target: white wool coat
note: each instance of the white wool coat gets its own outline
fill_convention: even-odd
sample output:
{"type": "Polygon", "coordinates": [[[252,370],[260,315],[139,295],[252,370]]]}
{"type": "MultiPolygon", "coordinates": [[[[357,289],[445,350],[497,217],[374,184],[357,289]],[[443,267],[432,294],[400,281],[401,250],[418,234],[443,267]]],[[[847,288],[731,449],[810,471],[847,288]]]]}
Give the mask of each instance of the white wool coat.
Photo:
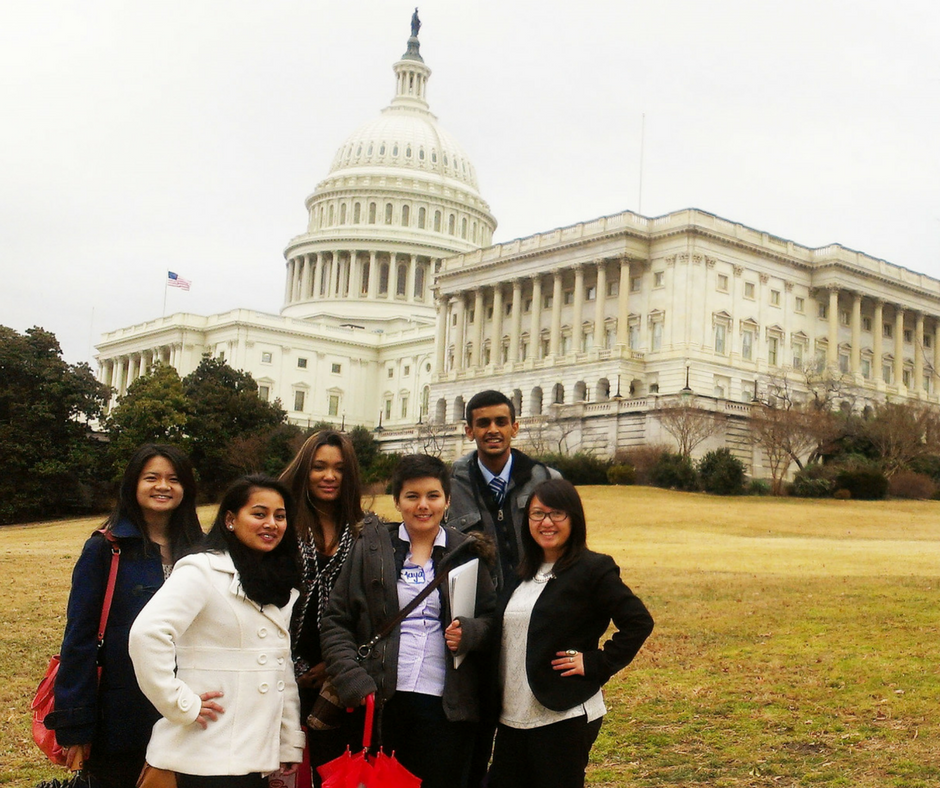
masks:
{"type": "Polygon", "coordinates": [[[289,627],[291,610],[299,592],[293,589],[289,602],[282,609],[270,604],[261,608],[245,596],[234,564],[229,554],[201,553],[180,559],[166,582],[136,618],[130,633],[129,650],[140,687],[163,717],[155,724],[147,751],[147,762],[156,767],[194,775],[233,775],[275,772],[281,763],[301,762],[304,740],[299,718],[299,701],[291,657],[289,627]],[[201,707],[200,693],[220,689],[225,694],[216,700],[226,711],[203,730],[195,721],[201,707]]]}

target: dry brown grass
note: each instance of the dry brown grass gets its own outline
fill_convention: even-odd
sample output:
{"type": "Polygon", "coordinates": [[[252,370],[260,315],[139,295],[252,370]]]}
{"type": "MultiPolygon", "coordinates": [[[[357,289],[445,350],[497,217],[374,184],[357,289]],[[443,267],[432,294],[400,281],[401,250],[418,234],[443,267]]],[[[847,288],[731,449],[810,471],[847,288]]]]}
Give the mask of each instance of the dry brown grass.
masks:
{"type": "MultiPolygon", "coordinates": [[[[940,579],[940,503],[915,501],[863,502],[755,498],[729,499],[644,488],[584,488],[591,547],[615,555],[627,583],[645,600],[657,621],[656,631],[633,665],[607,685],[609,713],[595,750],[588,782],[594,786],[849,786],[863,788],[940,785],[940,678],[937,664],[938,612],[935,600],[940,579]]],[[[0,709],[0,783],[25,788],[56,772],[44,765],[29,736],[28,705],[32,692],[61,636],[70,571],[82,543],[97,519],[0,529],[0,622],[0,709]]],[[[374,506],[381,514],[395,515],[389,499],[380,496],[374,506]]]]}

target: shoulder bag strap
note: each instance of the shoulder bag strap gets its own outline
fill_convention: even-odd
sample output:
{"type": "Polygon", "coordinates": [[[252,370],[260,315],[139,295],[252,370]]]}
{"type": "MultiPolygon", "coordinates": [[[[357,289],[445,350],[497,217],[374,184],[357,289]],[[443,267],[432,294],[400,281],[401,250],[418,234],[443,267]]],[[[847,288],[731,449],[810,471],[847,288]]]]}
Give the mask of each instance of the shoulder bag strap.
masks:
{"type": "Polygon", "coordinates": [[[434,579],[368,642],[360,646],[357,651],[358,659],[364,659],[370,656],[375,645],[388,635],[435,590],[439,587],[449,574],[449,566],[458,553],[472,541],[468,539],[459,545],[439,563],[434,579]]]}
{"type": "Polygon", "coordinates": [[[102,607],[97,636],[98,646],[100,650],[104,640],[106,627],[113,598],[121,551],[118,541],[109,530],[103,528],[98,531],[108,540],[111,548],[111,559],[106,591],[102,607]]]}

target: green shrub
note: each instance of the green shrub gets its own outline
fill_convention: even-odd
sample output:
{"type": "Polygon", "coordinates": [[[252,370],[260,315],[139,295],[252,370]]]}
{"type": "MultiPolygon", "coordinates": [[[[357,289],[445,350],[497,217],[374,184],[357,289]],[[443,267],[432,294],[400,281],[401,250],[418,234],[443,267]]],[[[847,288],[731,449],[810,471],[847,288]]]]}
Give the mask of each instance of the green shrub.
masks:
{"type": "Polygon", "coordinates": [[[789,488],[789,493],[795,497],[813,498],[830,497],[835,487],[832,477],[832,472],[825,466],[815,463],[809,465],[797,472],[792,483],[789,488]]]}
{"type": "Polygon", "coordinates": [[[693,491],[698,489],[698,479],[696,471],[689,457],[685,457],[666,451],[660,457],[651,470],[650,475],[651,481],[654,486],[685,491],[693,491]]]}
{"type": "Polygon", "coordinates": [[[772,483],[765,479],[752,479],[747,486],[747,493],[750,495],[766,496],[771,494],[772,490],[772,483]]]}
{"type": "Polygon", "coordinates": [[[636,471],[633,466],[626,464],[614,464],[608,468],[607,473],[608,483],[612,485],[634,485],[636,477],[636,471]]]}
{"type": "Polygon", "coordinates": [[[835,477],[835,488],[848,490],[851,494],[852,499],[861,500],[879,500],[884,498],[888,490],[888,480],[881,471],[875,468],[866,468],[841,469],[835,477]]]}
{"type": "Polygon", "coordinates": [[[635,483],[639,485],[652,485],[651,475],[653,469],[667,448],[660,445],[644,445],[626,449],[618,450],[614,458],[614,463],[630,465],[635,469],[635,483]]]}
{"type": "Polygon", "coordinates": [[[553,453],[540,456],[537,459],[560,472],[563,477],[575,485],[608,485],[607,469],[610,464],[607,460],[601,459],[585,452],[579,452],[572,455],[553,453]]]}
{"type": "Polygon", "coordinates": [[[710,493],[721,495],[739,495],[743,493],[746,477],[744,464],[726,448],[721,448],[707,453],[698,463],[698,475],[702,489],[710,493]]]}

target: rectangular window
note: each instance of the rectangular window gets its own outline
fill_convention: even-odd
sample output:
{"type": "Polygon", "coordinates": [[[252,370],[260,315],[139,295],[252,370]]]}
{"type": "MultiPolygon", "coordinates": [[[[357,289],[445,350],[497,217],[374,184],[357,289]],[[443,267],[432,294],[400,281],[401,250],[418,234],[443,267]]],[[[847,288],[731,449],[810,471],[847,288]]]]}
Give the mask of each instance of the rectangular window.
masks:
{"type": "Polygon", "coordinates": [[[531,312],[532,304],[532,300],[533,299],[529,298],[524,300],[523,305],[523,312],[527,314],[531,312]]]}
{"type": "Polygon", "coordinates": [[[587,287],[586,296],[586,301],[592,301],[596,300],[597,290],[595,286],[587,287]]]}
{"type": "Polygon", "coordinates": [[[272,353],[266,351],[261,353],[261,359],[262,363],[266,363],[268,364],[272,363],[272,353]]]}
{"type": "Polygon", "coordinates": [[[614,280],[607,283],[606,292],[607,297],[614,297],[619,295],[619,281],[614,280]]]}
{"type": "Polygon", "coordinates": [[[722,324],[716,324],[714,328],[714,338],[715,352],[719,354],[724,354],[726,351],[726,326],[722,324]]]}
{"type": "Polygon", "coordinates": [[[513,306],[512,302],[507,302],[505,305],[504,309],[505,313],[506,316],[510,316],[512,312],[512,306],[513,306]]]}
{"type": "Polygon", "coordinates": [[[392,406],[392,401],[390,398],[385,400],[384,405],[384,418],[387,420],[391,418],[392,406]]]}
{"type": "Polygon", "coordinates": [[[564,291],[563,303],[566,305],[572,304],[574,300],[574,295],[573,291],[567,290],[569,291],[564,291]]]}
{"type": "Polygon", "coordinates": [[[394,376],[394,368],[390,366],[387,370],[387,377],[391,380],[394,376]]]}
{"type": "Polygon", "coordinates": [[[339,399],[340,399],[338,394],[330,394],[328,401],[328,415],[333,416],[337,416],[339,412],[339,399]]]}
{"type": "Polygon", "coordinates": [[[871,361],[866,358],[862,358],[860,362],[861,373],[864,379],[869,380],[871,377],[871,361]]]}
{"type": "Polygon", "coordinates": [[[794,310],[798,313],[803,313],[805,306],[803,297],[796,296],[794,302],[794,310]]]}
{"type": "Polygon", "coordinates": [[[771,305],[776,306],[780,306],[781,302],[781,294],[779,290],[771,290],[770,301],[771,305]]]}
{"type": "Polygon", "coordinates": [[[925,334],[923,340],[924,345],[927,349],[928,348],[932,347],[932,342],[931,337],[929,334],[925,334]]]}
{"type": "Polygon", "coordinates": [[[844,353],[839,353],[839,369],[842,374],[847,374],[849,371],[849,355],[844,353]]]}
{"type": "Polygon", "coordinates": [[[723,274],[719,274],[717,278],[717,287],[718,291],[723,292],[728,292],[729,288],[729,281],[728,276],[723,274]]]}
{"type": "Polygon", "coordinates": [[[828,304],[821,302],[817,302],[817,314],[820,319],[828,319],[828,304]]]}
{"type": "Polygon", "coordinates": [[[638,351],[640,344],[640,328],[638,324],[631,324],[629,327],[629,333],[628,337],[629,341],[629,346],[632,351],[638,351]]]}
{"type": "Polygon", "coordinates": [[[777,366],[778,362],[779,339],[776,337],[768,337],[768,363],[773,366],[777,366]]]}
{"type": "Polygon", "coordinates": [[[903,333],[904,338],[904,342],[909,344],[913,342],[913,331],[910,329],[905,329],[903,333]]]}
{"type": "Polygon", "coordinates": [[[403,396],[401,400],[401,418],[406,419],[408,416],[408,409],[409,401],[407,396],[403,396]]]}
{"type": "Polygon", "coordinates": [[[569,333],[561,337],[561,355],[568,355],[571,351],[572,339],[569,333]]]}
{"type": "Polygon", "coordinates": [[[905,387],[909,388],[911,384],[911,372],[905,369],[902,373],[902,380],[905,387]]]}
{"type": "Polygon", "coordinates": [[[755,284],[750,282],[745,282],[744,287],[744,297],[751,300],[755,299],[755,284]]]}
{"type": "Polygon", "coordinates": [[[872,317],[862,317],[862,329],[867,332],[871,332],[872,328],[872,317]]]}
{"type": "Polygon", "coordinates": [[[840,325],[848,327],[851,319],[849,310],[839,310],[840,325]]]}
{"type": "Polygon", "coordinates": [[[893,336],[893,327],[891,323],[883,323],[883,337],[890,338],[893,336]]]}
{"type": "Polygon", "coordinates": [[[882,377],[883,381],[887,384],[891,384],[893,375],[893,365],[888,363],[882,363],[882,377]]]}
{"type": "Polygon", "coordinates": [[[658,351],[662,348],[663,328],[663,322],[655,322],[652,327],[652,351],[658,351]]]}
{"type": "Polygon", "coordinates": [[[543,308],[548,309],[552,307],[553,303],[553,295],[545,295],[543,298],[543,308]]]}
{"type": "Polygon", "coordinates": [[[659,271],[654,273],[654,287],[659,288],[664,286],[664,271],[659,271]]]}
{"type": "Polygon", "coordinates": [[[297,367],[301,369],[306,369],[307,367],[307,359],[305,358],[298,358],[297,361],[297,367]]]}
{"type": "Polygon", "coordinates": [[[797,369],[801,369],[803,365],[803,347],[801,343],[794,343],[792,346],[792,351],[793,367],[797,369]]]}
{"type": "Polygon", "coordinates": [[[301,412],[304,410],[305,398],[305,391],[294,391],[294,411],[301,412]]]}
{"type": "Polygon", "coordinates": [[[402,374],[405,378],[406,377],[410,375],[410,365],[405,365],[403,368],[402,374]]]}
{"type": "Polygon", "coordinates": [[[635,293],[641,291],[642,281],[640,277],[634,277],[630,279],[630,291],[635,293]]]}
{"type": "Polygon", "coordinates": [[[270,401],[270,390],[269,386],[263,385],[259,385],[258,390],[258,394],[260,399],[264,401],[270,401]]]}
{"type": "Polygon", "coordinates": [[[342,365],[339,363],[331,363],[331,374],[341,374],[342,370],[342,365]]]}
{"type": "Polygon", "coordinates": [[[471,324],[475,322],[475,311],[474,309],[470,309],[467,313],[467,322],[471,324]]]}
{"type": "Polygon", "coordinates": [[[753,332],[749,330],[742,331],[742,358],[745,360],[752,360],[753,352],[753,332]]]}

